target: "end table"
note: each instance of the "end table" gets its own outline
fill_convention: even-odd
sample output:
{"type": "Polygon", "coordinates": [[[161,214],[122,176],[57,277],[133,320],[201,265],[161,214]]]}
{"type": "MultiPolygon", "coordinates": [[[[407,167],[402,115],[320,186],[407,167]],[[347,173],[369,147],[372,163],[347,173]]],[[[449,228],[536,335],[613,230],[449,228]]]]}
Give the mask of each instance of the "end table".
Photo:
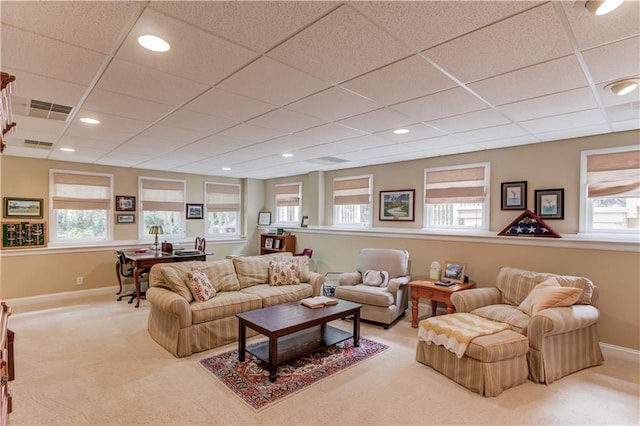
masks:
{"type": "Polygon", "coordinates": [[[418,307],[420,298],[431,299],[432,316],[437,315],[437,302],[444,302],[447,306],[447,313],[455,313],[455,308],[450,299],[452,293],[463,290],[469,289],[475,287],[476,283],[472,281],[465,283],[456,284],[448,287],[437,285],[434,282],[425,280],[416,280],[410,282],[412,302],[412,328],[418,328],[418,307]]]}

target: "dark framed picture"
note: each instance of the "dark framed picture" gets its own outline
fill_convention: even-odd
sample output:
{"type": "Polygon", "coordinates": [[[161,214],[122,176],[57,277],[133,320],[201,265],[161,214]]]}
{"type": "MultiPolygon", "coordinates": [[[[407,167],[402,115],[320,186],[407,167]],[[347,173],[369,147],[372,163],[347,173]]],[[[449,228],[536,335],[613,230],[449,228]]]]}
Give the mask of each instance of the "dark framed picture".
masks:
{"type": "Polygon", "coordinates": [[[259,212],[258,221],[258,225],[261,226],[267,226],[271,224],[271,212],[259,212]]]}
{"type": "Polygon", "coordinates": [[[304,228],[308,227],[309,221],[309,217],[307,216],[302,216],[301,223],[301,225],[300,226],[304,228]]]}
{"type": "Polygon", "coordinates": [[[135,214],[116,214],[116,223],[119,224],[131,224],[135,223],[135,214]]]}
{"type": "Polygon", "coordinates": [[[450,281],[456,283],[463,283],[465,279],[466,263],[454,261],[447,261],[446,260],[442,278],[450,281]]]}
{"type": "Polygon", "coordinates": [[[116,196],[116,211],[136,211],[136,196],[116,196]]]}
{"type": "Polygon", "coordinates": [[[564,219],[564,191],[563,187],[558,189],[551,189],[535,190],[535,212],[538,217],[542,219],[564,219]]]}
{"type": "Polygon", "coordinates": [[[380,191],[380,206],[379,219],[382,221],[414,221],[414,213],[415,205],[414,201],[415,195],[415,189],[409,190],[402,190],[380,191]]]}
{"type": "Polygon", "coordinates": [[[505,182],[501,183],[501,210],[525,210],[527,203],[527,181],[519,181],[517,182],[505,182]]]}
{"type": "Polygon", "coordinates": [[[43,199],[26,198],[8,197],[4,197],[3,200],[4,207],[3,212],[3,217],[6,218],[24,219],[29,218],[43,218],[43,199]]]}
{"type": "Polygon", "coordinates": [[[204,206],[203,204],[199,204],[187,203],[186,206],[186,218],[189,219],[203,219],[204,217],[204,206]]]}

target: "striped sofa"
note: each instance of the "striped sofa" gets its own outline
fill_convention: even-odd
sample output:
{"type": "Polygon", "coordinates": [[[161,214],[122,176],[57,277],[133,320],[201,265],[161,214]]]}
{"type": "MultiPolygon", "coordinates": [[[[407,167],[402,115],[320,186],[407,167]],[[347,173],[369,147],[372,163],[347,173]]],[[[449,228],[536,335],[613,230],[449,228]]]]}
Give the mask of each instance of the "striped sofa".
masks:
{"type": "MultiPolygon", "coordinates": [[[[152,338],[176,357],[184,357],[236,341],[238,337],[238,319],[234,316],[238,313],[270,306],[297,301],[307,297],[319,295],[324,279],[323,275],[309,271],[309,256],[295,256],[299,262],[300,284],[272,286],[268,284],[269,260],[288,258],[293,258],[291,253],[279,253],[262,256],[245,256],[222,260],[168,263],[154,265],[149,272],[149,287],[146,296],[150,304],[150,314],[148,320],[148,330],[152,338]],[[196,269],[201,269],[216,289],[216,295],[208,300],[201,302],[194,299],[187,285],[186,273],[196,269]]],[[[247,336],[257,335],[255,331],[247,329],[247,336]]]]}
{"type": "Polygon", "coordinates": [[[498,273],[495,287],[478,288],[452,293],[451,300],[458,312],[470,312],[485,318],[507,323],[511,329],[527,337],[529,345],[527,357],[530,381],[549,384],[556,380],[579,370],[600,364],[604,361],[600,347],[596,326],[599,314],[596,304],[598,296],[598,289],[588,278],[535,272],[509,267],[502,267],[498,273]],[[554,277],[562,287],[577,287],[583,290],[577,302],[571,306],[555,307],[541,310],[530,316],[517,308],[536,285],[554,277]]]}

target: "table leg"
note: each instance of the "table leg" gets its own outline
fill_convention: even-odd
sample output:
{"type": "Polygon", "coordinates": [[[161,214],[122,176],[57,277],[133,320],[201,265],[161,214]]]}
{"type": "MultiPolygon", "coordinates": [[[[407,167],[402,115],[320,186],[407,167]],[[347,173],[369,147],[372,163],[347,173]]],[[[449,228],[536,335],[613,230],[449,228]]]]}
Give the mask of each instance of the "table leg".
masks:
{"type": "Polygon", "coordinates": [[[246,327],[244,321],[241,319],[239,319],[238,346],[238,358],[240,362],[245,362],[246,340],[246,327]]]}
{"type": "Polygon", "coordinates": [[[419,302],[419,298],[417,294],[417,292],[415,292],[412,296],[412,327],[417,329],[418,325],[418,321],[419,307],[418,308],[419,302]]]}
{"type": "Polygon", "coordinates": [[[116,263],[116,274],[119,285],[119,290],[116,295],[120,295],[121,294],[123,289],[121,276],[120,275],[120,263],[118,260],[116,263]]]}
{"type": "Polygon", "coordinates": [[[134,270],[134,281],[136,292],[136,299],[137,299],[136,303],[135,308],[138,308],[140,304],[141,293],[140,290],[140,275],[143,270],[143,268],[138,268],[137,266],[134,270]]]}
{"type": "Polygon", "coordinates": [[[447,307],[447,313],[450,314],[454,313],[455,311],[455,306],[453,304],[449,304],[448,302],[447,307]]]}
{"type": "Polygon", "coordinates": [[[354,347],[359,347],[360,329],[360,309],[356,309],[354,316],[353,329],[353,335],[354,347]]]}
{"type": "Polygon", "coordinates": [[[431,300],[431,307],[432,315],[430,316],[437,316],[437,303],[439,303],[435,300],[431,300]]]}
{"type": "Polygon", "coordinates": [[[277,336],[269,336],[269,378],[270,382],[275,382],[277,375],[277,357],[278,343],[277,336]]]}

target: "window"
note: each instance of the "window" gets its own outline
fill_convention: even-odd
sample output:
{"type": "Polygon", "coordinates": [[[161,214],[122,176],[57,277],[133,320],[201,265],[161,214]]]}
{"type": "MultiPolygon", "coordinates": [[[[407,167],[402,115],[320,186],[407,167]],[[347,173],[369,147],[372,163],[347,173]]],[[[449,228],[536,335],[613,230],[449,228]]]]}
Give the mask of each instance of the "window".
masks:
{"type": "Polygon", "coordinates": [[[425,169],[425,228],[477,229],[488,230],[488,198],[489,164],[474,164],[472,165],[427,169],[425,169]]]}
{"type": "Polygon", "coordinates": [[[640,227],[640,149],[636,146],[582,152],[581,165],[581,232],[588,232],[618,234],[636,234],[640,227]]]}
{"type": "Polygon", "coordinates": [[[232,236],[239,235],[239,227],[241,192],[240,184],[228,184],[205,182],[206,234],[209,236],[232,236]]]}
{"type": "Polygon", "coordinates": [[[333,219],[334,225],[341,226],[371,226],[371,212],[372,208],[371,204],[372,180],[372,176],[357,176],[359,177],[339,178],[334,179],[333,184],[333,219]]]}
{"type": "Polygon", "coordinates": [[[82,173],[58,170],[50,170],[51,224],[50,240],[64,242],[93,241],[104,241],[112,238],[112,212],[111,208],[113,175],[82,173]]]}
{"type": "Polygon", "coordinates": [[[284,184],[276,185],[276,223],[283,224],[300,224],[301,198],[301,183],[295,183],[293,184],[284,184]]]}
{"type": "Polygon", "coordinates": [[[181,237],[185,236],[185,181],[179,180],[158,179],[141,177],[139,179],[139,190],[141,206],[140,231],[140,236],[149,237],[149,228],[153,225],[161,225],[163,229],[163,235],[166,237],[181,237]]]}

